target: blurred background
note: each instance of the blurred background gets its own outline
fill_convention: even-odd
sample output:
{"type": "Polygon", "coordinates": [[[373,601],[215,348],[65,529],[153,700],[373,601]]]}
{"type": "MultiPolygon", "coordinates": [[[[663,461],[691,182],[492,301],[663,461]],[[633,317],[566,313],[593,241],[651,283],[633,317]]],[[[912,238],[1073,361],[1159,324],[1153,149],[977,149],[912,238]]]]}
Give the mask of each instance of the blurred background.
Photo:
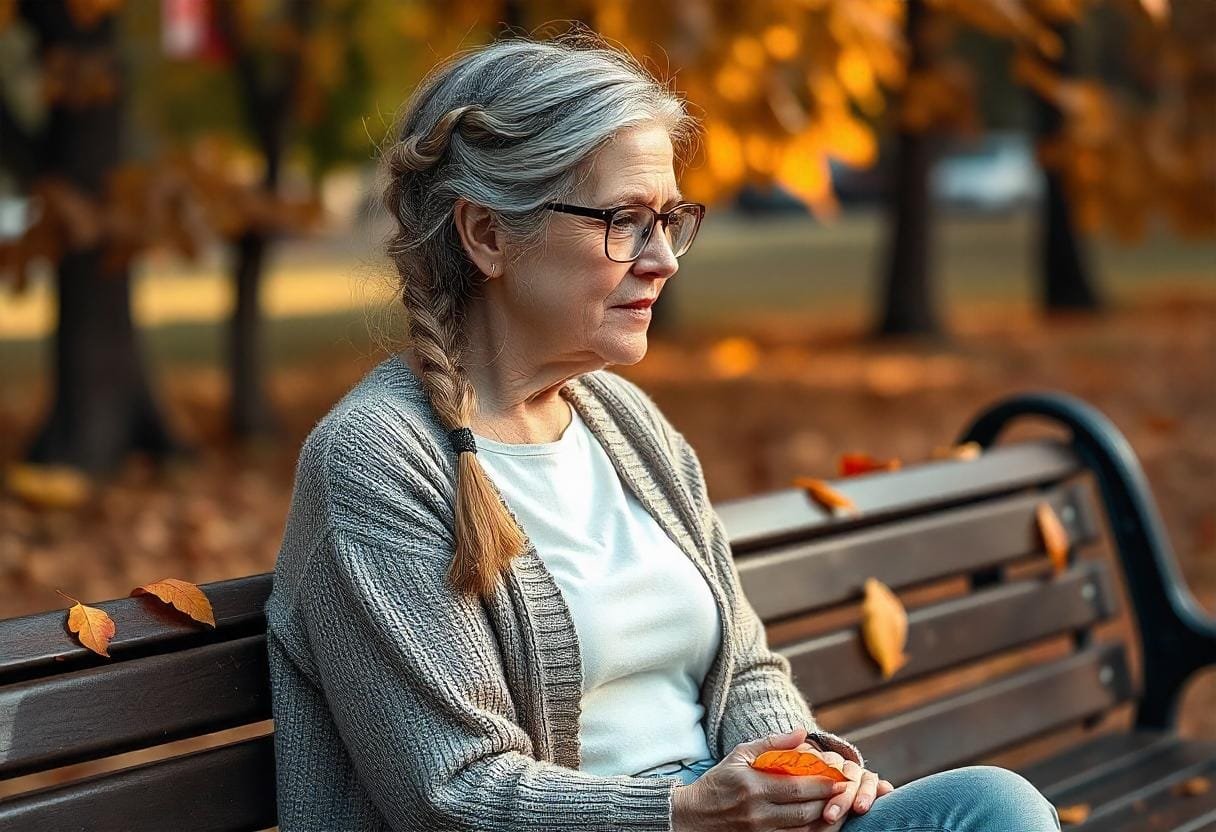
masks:
{"type": "MultiPolygon", "coordinates": [[[[56,588],[88,603],[126,595],[135,584],[170,576],[200,583],[271,570],[281,537],[299,445],[313,425],[361,375],[404,341],[376,164],[398,110],[427,68],[455,51],[517,32],[545,38],[580,23],[623,45],[687,98],[705,133],[680,173],[684,193],[711,205],[699,238],[656,308],[647,358],[616,370],[643,386],[699,452],[715,501],[788,486],[794,476],[835,477],[844,452],[922,462],[997,396],[1036,388],[1069,391],[1099,407],[1126,434],[1144,466],[1191,588],[1209,613],[1216,609],[1216,4],[1210,0],[615,0],[516,2],[449,0],[0,0],[0,599],[0,618],[65,606],[56,588]]],[[[1188,696],[1181,733],[1216,737],[1216,687],[1209,675],[1188,696]]]]}

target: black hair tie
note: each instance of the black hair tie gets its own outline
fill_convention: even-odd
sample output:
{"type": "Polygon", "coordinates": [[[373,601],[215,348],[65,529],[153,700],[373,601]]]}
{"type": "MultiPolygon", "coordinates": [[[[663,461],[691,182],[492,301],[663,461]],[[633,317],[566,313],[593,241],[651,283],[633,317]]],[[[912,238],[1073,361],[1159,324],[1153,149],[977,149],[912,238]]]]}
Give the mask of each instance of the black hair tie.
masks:
{"type": "Polygon", "coordinates": [[[449,432],[449,439],[452,447],[458,455],[465,450],[476,454],[477,448],[473,432],[467,427],[455,428],[449,432]]]}

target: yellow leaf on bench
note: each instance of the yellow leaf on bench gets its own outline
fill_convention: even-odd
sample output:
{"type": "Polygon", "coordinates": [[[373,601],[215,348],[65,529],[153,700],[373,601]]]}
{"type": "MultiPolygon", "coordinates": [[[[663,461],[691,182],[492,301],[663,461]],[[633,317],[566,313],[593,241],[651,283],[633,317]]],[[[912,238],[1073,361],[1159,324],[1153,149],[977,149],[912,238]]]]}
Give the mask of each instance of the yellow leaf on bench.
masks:
{"type": "Polygon", "coordinates": [[[198,622],[209,624],[213,629],[216,625],[212,608],[208,598],[197,585],[177,579],[167,578],[162,580],[139,586],[130,593],[132,597],[140,595],[149,594],[185,613],[198,622]]]}
{"type": "Polygon", "coordinates": [[[1077,825],[1085,822],[1090,813],[1090,805],[1085,803],[1056,808],[1061,824],[1077,825]]]}
{"type": "Polygon", "coordinates": [[[857,506],[847,497],[834,489],[822,480],[808,477],[795,477],[792,482],[792,486],[804,489],[813,500],[833,514],[839,511],[848,514],[855,515],[860,514],[857,506]]]}
{"type": "Polygon", "coordinates": [[[940,446],[934,449],[931,455],[933,459],[946,459],[969,460],[978,458],[982,453],[982,446],[977,442],[971,441],[955,446],[940,446]]]}
{"type": "Polygon", "coordinates": [[[889,679],[908,662],[908,657],[905,653],[908,631],[908,618],[903,604],[892,590],[877,579],[870,577],[865,581],[865,598],[863,603],[861,627],[863,639],[869,653],[879,664],[884,679],[889,679]]]}
{"type": "Polygon", "coordinates": [[[1067,570],[1070,543],[1067,531],[1059,519],[1050,503],[1043,501],[1036,506],[1036,516],[1038,528],[1048,555],[1053,567],[1053,575],[1057,576],[1067,570]]]}
{"type": "Polygon", "coordinates": [[[84,605],[74,598],[56,590],[59,594],[76,603],[69,610],[67,624],[70,631],[76,634],[80,643],[88,649],[105,657],[110,657],[108,646],[116,631],[116,625],[104,610],[94,607],[84,605]]]}

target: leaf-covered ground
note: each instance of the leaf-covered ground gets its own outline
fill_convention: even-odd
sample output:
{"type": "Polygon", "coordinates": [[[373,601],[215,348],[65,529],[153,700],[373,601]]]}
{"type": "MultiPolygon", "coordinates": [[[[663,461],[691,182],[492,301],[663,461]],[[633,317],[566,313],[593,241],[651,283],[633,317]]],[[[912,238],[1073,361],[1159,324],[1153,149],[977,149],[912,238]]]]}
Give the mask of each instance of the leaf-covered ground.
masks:
{"type": "MultiPolygon", "coordinates": [[[[786,322],[776,316],[731,329],[654,339],[643,363],[617,370],[642,385],[699,452],[715,501],[786,486],[794,476],[835,477],[838,454],[856,450],[913,463],[955,439],[971,416],[1001,395],[1035,388],[1068,391],[1098,406],[1126,435],[1143,464],[1190,587],[1209,614],[1216,610],[1216,300],[1188,294],[1095,318],[1062,319],[1047,324],[1009,310],[981,311],[951,322],[954,344],[937,348],[866,345],[851,332],[807,322],[804,313],[786,322]]],[[[330,362],[276,370],[271,389],[286,431],[282,440],[240,449],[226,440],[220,427],[225,388],[219,370],[184,366],[160,379],[173,424],[199,448],[196,456],[160,469],[135,461],[77,510],[38,510],[6,494],[0,496],[0,617],[65,607],[57,588],[87,603],[126,595],[135,585],[169,576],[199,583],[271,570],[287,510],[297,448],[318,417],[380,356],[343,351],[330,362]]],[[[0,399],[0,463],[12,462],[32,430],[47,391],[33,383],[0,399]]],[[[1183,734],[1216,738],[1216,679],[1210,673],[1189,692],[1183,711],[1183,734]]],[[[1009,437],[1037,432],[1032,424],[1009,437]]]]}

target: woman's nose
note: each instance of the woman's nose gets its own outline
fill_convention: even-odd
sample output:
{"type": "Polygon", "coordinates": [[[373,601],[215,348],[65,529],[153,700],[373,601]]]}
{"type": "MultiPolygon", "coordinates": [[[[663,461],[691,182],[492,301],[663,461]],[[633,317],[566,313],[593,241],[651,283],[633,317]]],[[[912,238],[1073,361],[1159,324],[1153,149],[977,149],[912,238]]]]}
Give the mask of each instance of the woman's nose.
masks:
{"type": "Polygon", "coordinates": [[[669,241],[661,223],[657,223],[642,253],[634,263],[633,271],[640,276],[661,277],[669,277],[675,274],[678,269],[678,261],[673,252],[669,241]]]}

